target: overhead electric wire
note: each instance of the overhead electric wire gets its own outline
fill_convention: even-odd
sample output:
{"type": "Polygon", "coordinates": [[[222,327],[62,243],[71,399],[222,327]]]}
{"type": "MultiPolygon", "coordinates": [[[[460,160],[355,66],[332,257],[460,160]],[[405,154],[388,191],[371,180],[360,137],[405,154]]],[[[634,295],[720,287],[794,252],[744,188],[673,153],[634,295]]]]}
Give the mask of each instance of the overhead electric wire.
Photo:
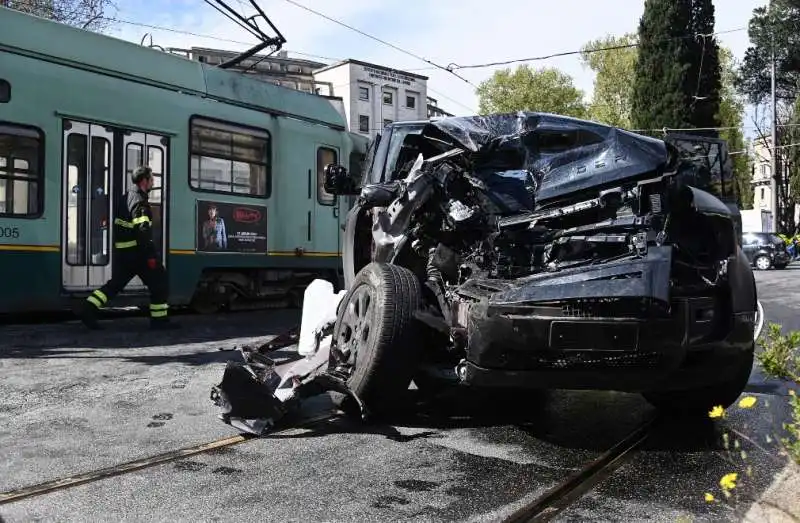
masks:
{"type": "Polygon", "coordinates": [[[283,0],[289,3],[317,15],[360,34],[410,56],[434,66],[434,68],[443,70],[453,75],[474,87],[477,88],[475,84],[454,72],[450,67],[443,66],[423,57],[365,32],[338,20],[329,16],[314,10],[293,0],[283,0]]]}
{"type": "MultiPolygon", "coordinates": [[[[470,69],[491,67],[526,62],[541,61],[559,57],[583,54],[589,54],[638,47],[642,44],[637,43],[615,45],[601,48],[569,51],[555,53],[547,55],[516,59],[512,59],[485,63],[465,65],[451,64],[447,68],[456,69],[470,69]]],[[[686,35],[657,40],[656,43],[663,43],[683,39],[697,37],[698,33],[693,33],[686,35]]],[[[746,30],[747,26],[738,28],[712,33],[713,36],[746,30]]]]}
{"type": "MultiPolygon", "coordinates": [[[[224,11],[220,7],[210,0],[204,0],[204,2],[219,12],[224,16],[259,40],[261,39],[261,35],[260,35],[250,26],[235,18],[229,13],[224,11]]],[[[223,3],[223,4],[229,11],[232,8],[223,3]]]]}
{"type": "MultiPolygon", "coordinates": [[[[743,125],[741,126],[731,126],[709,127],[685,128],[671,128],[667,127],[655,129],[626,129],[631,132],[652,132],[675,131],[685,132],[686,131],[712,131],[735,130],[745,130],[760,129],[760,126],[750,125],[743,125]]],[[[798,124],[780,124],[776,127],[783,128],[787,128],[800,127],[800,123],[798,124]]]]}

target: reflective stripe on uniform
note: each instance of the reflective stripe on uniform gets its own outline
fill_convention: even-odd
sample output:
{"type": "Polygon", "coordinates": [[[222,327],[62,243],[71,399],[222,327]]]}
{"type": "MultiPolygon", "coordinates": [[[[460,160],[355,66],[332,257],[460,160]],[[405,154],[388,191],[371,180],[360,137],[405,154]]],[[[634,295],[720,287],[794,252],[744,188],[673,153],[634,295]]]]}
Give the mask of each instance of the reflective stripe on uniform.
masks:
{"type": "Polygon", "coordinates": [[[93,291],[93,295],[97,298],[104,304],[108,302],[108,297],[101,290],[97,289],[98,290],[93,291]]]}
{"type": "Polygon", "coordinates": [[[135,218],[131,221],[127,221],[117,217],[114,221],[114,224],[127,228],[132,229],[137,225],[145,223],[150,223],[151,221],[148,216],[142,216],[135,218]]]}
{"type": "Polygon", "coordinates": [[[87,297],[87,301],[99,309],[102,308],[102,304],[101,304],[100,300],[93,295],[89,295],[91,296],[87,297]]]}
{"type": "Polygon", "coordinates": [[[119,242],[115,242],[115,247],[120,249],[129,248],[137,246],[137,241],[135,240],[130,240],[132,241],[119,242]]]}
{"type": "Polygon", "coordinates": [[[168,315],[168,311],[169,305],[167,304],[150,304],[150,313],[151,317],[156,318],[161,317],[165,317],[168,315]]]}

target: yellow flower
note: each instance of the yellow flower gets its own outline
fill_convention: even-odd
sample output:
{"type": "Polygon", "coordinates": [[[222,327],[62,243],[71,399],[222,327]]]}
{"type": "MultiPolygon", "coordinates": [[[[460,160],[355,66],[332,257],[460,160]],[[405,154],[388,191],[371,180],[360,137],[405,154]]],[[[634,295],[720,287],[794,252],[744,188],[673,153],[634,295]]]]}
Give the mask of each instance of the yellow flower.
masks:
{"type": "Polygon", "coordinates": [[[739,405],[740,408],[749,408],[753,407],[756,403],[757,399],[755,397],[749,396],[741,399],[738,405],[739,405]]]}
{"type": "Polygon", "coordinates": [[[723,476],[720,481],[720,485],[723,489],[728,490],[732,489],[736,487],[736,481],[738,476],[737,473],[730,473],[723,476]]]}
{"type": "Polygon", "coordinates": [[[724,410],[722,406],[716,406],[712,408],[712,409],[708,414],[710,418],[718,418],[723,416],[724,414],[724,410]]]}
{"type": "Polygon", "coordinates": [[[710,503],[716,500],[715,499],[714,496],[710,493],[705,493],[705,501],[709,503],[710,503]]]}

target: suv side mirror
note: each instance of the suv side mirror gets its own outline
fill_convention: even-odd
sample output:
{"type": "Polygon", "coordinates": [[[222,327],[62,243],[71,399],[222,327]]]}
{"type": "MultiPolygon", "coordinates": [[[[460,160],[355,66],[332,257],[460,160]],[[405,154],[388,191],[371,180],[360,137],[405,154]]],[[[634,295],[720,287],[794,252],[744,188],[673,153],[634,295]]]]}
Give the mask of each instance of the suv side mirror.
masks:
{"type": "Polygon", "coordinates": [[[324,188],[327,193],[337,195],[353,195],[359,192],[352,179],[348,174],[346,168],[337,164],[329,164],[324,167],[324,188]]]}

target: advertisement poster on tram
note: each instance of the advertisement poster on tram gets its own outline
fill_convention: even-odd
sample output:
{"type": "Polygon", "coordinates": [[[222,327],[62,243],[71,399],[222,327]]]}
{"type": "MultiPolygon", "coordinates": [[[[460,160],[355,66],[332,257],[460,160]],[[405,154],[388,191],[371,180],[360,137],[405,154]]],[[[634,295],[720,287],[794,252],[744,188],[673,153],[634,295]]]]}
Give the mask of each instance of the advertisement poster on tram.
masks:
{"type": "Polygon", "coordinates": [[[241,205],[222,202],[197,201],[197,220],[198,226],[196,250],[204,252],[263,253],[267,252],[267,207],[252,205],[241,205]]]}

